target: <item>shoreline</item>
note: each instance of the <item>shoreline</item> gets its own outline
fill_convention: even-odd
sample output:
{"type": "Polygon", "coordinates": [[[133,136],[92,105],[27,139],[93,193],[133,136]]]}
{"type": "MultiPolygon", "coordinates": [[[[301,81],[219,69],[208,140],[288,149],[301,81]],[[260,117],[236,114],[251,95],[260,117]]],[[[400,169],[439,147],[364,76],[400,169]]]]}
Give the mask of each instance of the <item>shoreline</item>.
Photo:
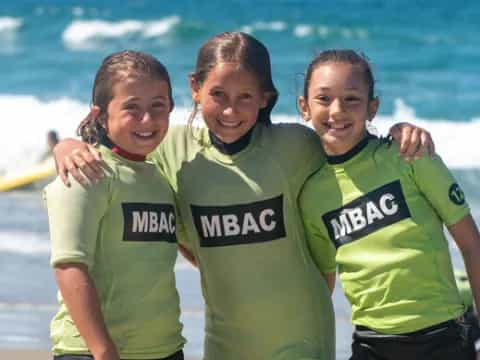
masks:
{"type": "MultiPolygon", "coordinates": [[[[0,359],[11,360],[52,360],[53,358],[49,350],[41,349],[20,349],[4,348],[0,348],[0,359]]],[[[200,360],[200,358],[186,355],[184,360],[200,360]]]]}

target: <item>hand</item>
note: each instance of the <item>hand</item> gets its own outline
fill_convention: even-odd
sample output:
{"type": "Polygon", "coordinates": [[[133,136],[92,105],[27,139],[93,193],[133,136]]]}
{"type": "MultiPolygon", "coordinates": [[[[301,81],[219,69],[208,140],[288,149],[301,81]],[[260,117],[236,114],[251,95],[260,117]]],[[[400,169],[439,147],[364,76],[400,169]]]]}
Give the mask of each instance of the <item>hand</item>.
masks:
{"type": "Polygon", "coordinates": [[[435,146],[432,138],[429,132],[424,129],[405,122],[396,124],[390,128],[389,132],[393,139],[400,144],[400,156],[404,157],[408,161],[422,157],[425,151],[427,150],[431,158],[435,153],[435,146]]]}
{"type": "Polygon", "coordinates": [[[108,344],[106,347],[96,351],[92,351],[92,354],[94,358],[94,360],[120,360],[120,357],[115,346],[112,341],[112,343],[108,344]]]}
{"type": "Polygon", "coordinates": [[[67,174],[71,174],[75,180],[82,184],[86,185],[88,183],[87,179],[93,182],[97,181],[104,176],[104,172],[102,168],[101,155],[95,148],[81,141],[73,139],[65,139],[58,143],[53,150],[53,156],[55,161],[57,172],[66,186],[70,187],[70,181],[67,174]]]}

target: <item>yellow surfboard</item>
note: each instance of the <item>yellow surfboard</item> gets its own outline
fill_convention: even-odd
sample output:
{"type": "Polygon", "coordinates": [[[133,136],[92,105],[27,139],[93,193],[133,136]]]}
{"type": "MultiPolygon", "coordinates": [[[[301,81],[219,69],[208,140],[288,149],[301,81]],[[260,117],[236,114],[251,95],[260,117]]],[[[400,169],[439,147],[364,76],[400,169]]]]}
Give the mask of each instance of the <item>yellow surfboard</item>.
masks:
{"type": "Polygon", "coordinates": [[[55,176],[55,165],[53,159],[48,159],[43,162],[39,164],[34,165],[30,168],[26,170],[9,174],[8,173],[4,176],[0,178],[0,192],[4,192],[35,183],[42,180],[46,180],[50,177],[55,176]]]}

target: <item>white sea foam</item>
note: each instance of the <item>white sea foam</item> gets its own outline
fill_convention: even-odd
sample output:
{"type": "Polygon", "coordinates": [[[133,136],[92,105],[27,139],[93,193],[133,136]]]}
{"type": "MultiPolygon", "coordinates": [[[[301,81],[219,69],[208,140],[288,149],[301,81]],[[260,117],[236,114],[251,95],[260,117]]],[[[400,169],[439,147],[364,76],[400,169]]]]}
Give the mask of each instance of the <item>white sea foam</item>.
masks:
{"type": "Polygon", "coordinates": [[[50,253],[50,249],[48,240],[46,237],[34,232],[29,232],[12,231],[8,232],[0,232],[0,252],[8,252],[29,255],[41,255],[50,253]]]}
{"type": "Polygon", "coordinates": [[[62,35],[62,39],[65,45],[70,49],[79,50],[90,49],[96,47],[96,41],[111,39],[119,39],[127,35],[134,35],[147,38],[162,36],[170,32],[181,20],[179,16],[171,16],[159,20],[151,21],[127,20],[115,22],[111,22],[102,20],[73,20],[64,31],[62,35]]]}
{"type": "Polygon", "coordinates": [[[293,32],[295,36],[301,38],[306,37],[311,35],[313,31],[313,27],[309,25],[300,24],[296,26],[295,25],[293,32]]]}
{"type": "Polygon", "coordinates": [[[241,27],[241,31],[248,33],[251,33],[255,31],[269,31],[278,32],[283,31],[287,29],[287,25],[285,22],[281,21],[274,21],[268,22],[262,21],[258,21],[251,24],[245,25],[241,27]]]}
{"type": "MultiPolygon", "coordinates": [[[[3,155],[0,159],[0,172],[16,170],[27,167],[36,162],[46,146],[46,134],[49,129],[56,129],[61,137],[74,137],[76,128],[81,120],[88,113],[88,104],[73,99],[65,98],[52,101],[42,101],[32,96],[6,95],[0,95],[0,118],[4,119],[0,136],[0,142],[3,147],[3,155]]],[[[382,115],[377,117],[373,123],[378,129],[380,134],[386,134],[390,126],[399,121],[408,121],[428,129],[434,138],[438,152],[449,166],[459,168],[480,168],[480,151],[471,151],[477,142],[480,131],[480,118],[474,119],[467,122],[457,122],[447,119],[425,119],[417,117],[414,110],[402,101],[397,99],[394,113],[388,116],[382,115]]],[[[186,123],[191,108],[177,106],[171,116],[171,124],[186,123]]],[[[299,115],[274,114],[273,122],[299,122],[299,115]]],[[[198,124],[203,123],[198,119],[198,124]]]]}
{"type": "Polygon", "coordinates": [[[15,31],[19,28],[20,28],[23,22],[23,20],[19,18],[7,17],[0,17],[0,34],[5,33],[10,33],[15,31]]]}

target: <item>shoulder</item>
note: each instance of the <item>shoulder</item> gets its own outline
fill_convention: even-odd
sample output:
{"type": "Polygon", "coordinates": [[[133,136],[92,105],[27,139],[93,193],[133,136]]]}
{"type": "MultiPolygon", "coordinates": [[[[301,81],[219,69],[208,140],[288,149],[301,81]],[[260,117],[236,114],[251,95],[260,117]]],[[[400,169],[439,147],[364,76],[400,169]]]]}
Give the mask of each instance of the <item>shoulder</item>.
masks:
{"type": "Polygon", "coordinates": [[[292,150],[296,148],[304,150],[317,150],[321,148],[320,140],[317,134],[310,128],[304,125],[296,123],[276,123],[264,127],[264,131],[269,139],[274,143],[284,147],[287,147],[292,150]]]}

